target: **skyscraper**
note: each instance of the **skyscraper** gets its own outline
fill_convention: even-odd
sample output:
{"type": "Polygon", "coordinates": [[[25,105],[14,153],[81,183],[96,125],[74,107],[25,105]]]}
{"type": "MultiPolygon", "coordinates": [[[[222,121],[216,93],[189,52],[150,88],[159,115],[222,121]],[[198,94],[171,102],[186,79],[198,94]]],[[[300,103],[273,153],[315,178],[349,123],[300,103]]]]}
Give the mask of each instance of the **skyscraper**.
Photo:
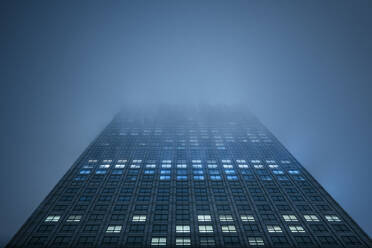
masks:
{"type": "Polygon", "coordinates": [[[202,107],[195,109],[183,109],[175,107],[162,107],[155,111],[121,111],[82,154],[9,243],[8,247],[127,247],[178,246],[201,247],[208,246],[229,247],[372,247],[370,239],[350,217],[269,131],[253,115],[230,108],[202,107]]]}

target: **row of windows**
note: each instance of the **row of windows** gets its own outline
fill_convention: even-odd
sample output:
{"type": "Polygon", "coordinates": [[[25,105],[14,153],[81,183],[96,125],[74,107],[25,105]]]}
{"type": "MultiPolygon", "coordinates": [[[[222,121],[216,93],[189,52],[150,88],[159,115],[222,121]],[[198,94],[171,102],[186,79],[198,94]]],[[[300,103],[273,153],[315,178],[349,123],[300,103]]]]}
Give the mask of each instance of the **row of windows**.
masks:
{"type": "MultiPolygon", "coordinates": [[[[61,219],[61,215],[49,215],[45,218],[44,222],[57,222],[61,219]]],[[[296,215],[282,215],[283,220],[287,222],[297,222],[299,221],[296,215]]],[[[212,215],[197,215],[197,220],[200,222],[207,222],[212,221],[212,215]]],[[[65,222],[78,222],[82,219],[82,215],[69,215],[65,222]]],[[[146,215],[135,215],[131,218],[133,222],[144,222],[148,219],[146,215]]],[[[219,221],[224,222],[233,222],[234,220],[233,215],[219,215],[219,221]]],[[[305,221],[310,222],[320,222],[319,218],[315,215],[303,215],[305,221]]],[[[329,222],[339,222],[342,220],[336,215],[324,215],[325,219],[329,222]]],[[[241,215],[240,217],[241,221],[248,221],[253,222],[255,221],[254,216],[250,215],[241,215]]],[[[188,210],[186,210],[187,214],[188,216],[188,210]]]]}
{"type": "MultiPolygon", "coordinates": [[[[143,247],[145,241],[143,236],[129,236],[126,241],[125,245],[143,247]]],[[[150,242],[151,246],[164,246],[168,245],[168,238],[163,236],[152,236],[150,242]]],[[[214,246],[218,243],[215,238],[210,236],[201,236],[198,243],[202,246],[214,246]]],[[[332,236],[316,236],[321,245],[338,245],[338,242],[332,236]]],[[[293,237],[298,245],[312,245],[313,243],[312,239],[308,236],[297,235],[293,237]]],[[[266,245],[264,241],[263,237],[252,236],[248,236],[247,239],[250,246],[262,246],[266,245]]],[[[240,244],[240,239],[236,236],[223,236],[223,243],[227,246],[235,246],[240,244]]],[[[78,240],[78,244],[83,246],[86,245],[94,245],[96,238],[95,236],[81,236],[78,240]]],[[[46,242],[48,237],[44,236],[35,236],[30,239],[28,245],[44,245],[46,242]]],[[[289,245],[288,239],[284,236],[274,236],[270,238],[273,245],[289,245]]],[[[52,245],[68,245],[72,240],[70,236],[57,236],[52,245]]],[[[354,236],[341,236],[341,240],[347,245],[359,245],[362,243],[354,236]]],[[[175,245],[180,246],[188,246],[192,245],[190,237],[186,237],[176,237],[175,241],[175,245]]],[[[118,236],[104,236],[102,244],[118,244],[120,240],[118,236]]]]}

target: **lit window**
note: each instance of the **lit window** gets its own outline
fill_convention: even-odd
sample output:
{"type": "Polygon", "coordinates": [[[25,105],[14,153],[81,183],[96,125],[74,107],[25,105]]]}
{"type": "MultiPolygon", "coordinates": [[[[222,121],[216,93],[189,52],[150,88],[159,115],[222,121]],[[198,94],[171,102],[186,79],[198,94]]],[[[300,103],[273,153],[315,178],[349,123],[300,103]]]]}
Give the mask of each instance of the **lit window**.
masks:
{"type": "Polygon", "coordinates": [[[151,240],[151,245],[154,246],[165,246],[166,244],[166,237],[153,237],[151,240]]]}
{"type": "Polygon", "coordinates": [[[273,168],[278,168],[278,165],[274,164],[270,164],[269,166],[268,164],[269,168],[275,169],[273,168]]]}
{"type": "Polygon", "coordinates": [[[111,225],[107,227],[106,233],[120,233],[122,228],[122,226],[118,225],[111,225]]]}
{"type": "Polygon", "coordinates": [[[111,163],[113,161],[111,160],[103,160],[103,163],[111,163]]]}
{"type": "Polygon", "coordinates": [[[203,167],[202,166],[201,164],[193,164],[192,167],[195,168],[199,169],[203,167]]]}
{"type": "Polygon", "coordinates": [[[160,170],[160,174],[168,174],[166,175],[171,174],[171,170],[160,170]]]}
{"type": "Polygon", "coordinates": [[[79,222],[80,221],[82,216],[80,215],[70,215],[66,221],[69,222],[79,222]]]}
{"type": "Polygon", "coordinates": [[[45,220],[45,222],[58,222],[61,216],[53,215],[49,215],[45,220]]]}
{"type": "Polygon", "coordinates": [[[146,168],[156,168],[156,165],[154,164],[148,164],[147,163],[146,168]]]}
{"type": "Polygon", "coordinates": [[[222,231],[222,232],[226,232],[224,233],[228,232],[226,233],[236,232],[236,229],[234,225],[223,225],[222,227],[221,225],[222,231]]]}
{"type": "Polygon", "coordinates": [[[258,160],[251,160],[251,163],[260,163],[262,161],[258,160]]]}
{"type": "Polygon", "coordinates": [[[160,167],[165,168],[171,168],[171,164],[162,164],[162,166],[160,167]]]}
{"type": "Polygon", "coordinates": [[[238,180],[238,177],[234,175],[228,175],[227,178],[227,180],[238,180]]]}
{"type": "Polygon", "coordinates": [[[88,163],[96,163],[98,161],[96,160],[88,160],[88,163]]]}
{"type": "Polygon", "coordinates": [[[326,215],[325,217],[327,221],[332,222],[340,222],[341,221],[339,217],[335,215],[326,215]]]}
{"type": "Polygon", "coordinates": [[[116,161],[119,163],[126,163],[128,161],[126,160],[121,159],[121,160],[116,161]]]}
{"type": "Polygon", "coordinates": [[[233,221],[232,215],[220,215],[219,218],[220,221],[233,221]]]}
{"type": "Polygon", "coordinates": [[[192,160],[192,163],[201,163],[201,160],[192,160]]]}
{"type": "Polygon", "coordinates": [[[304,215],[305,220],[309,222],[318,222],[319,220],[317,216],[315,215],[304,215]]]}
{"type": "Polygon", "coordinates": [[[177,225],[176,228],[176,233],[190,233],[190,226],[186,225],[177,225]]]}
{"type": "Polygon", "coordinates": [[[242,215],[240,216],[242,221],[245,222],[255,222],[255,220],[254,216],[250,215],[242,215]]]}
{"type": "Polygon", "coordinates": [[[213,231],[213,226],[209,225],[199,225],[199,232],[202,233],[212,233],[213,231]]]}
{"type": "Polygon", "coordinates": [[[271,233],[281,233],[282,231],[281,227],[280,226],[276,226],[268,225],[267,228],[268,232],[271,233]]]}
{"type": "Polygon", "coordinates": [[[106,174],[107,170],[102,169],[100,170],[96,170],[96,174],[106,174]]]}
{"type": "Polygon", "coordinates": [[[254,168],[259,169],[265,167],[261,164],[258,164],[254,165],[254,168]]]}
{"type": "Polygon", "coordinates": [[[296,226],[289,226],[290,231],[294,233],[299,233],[297,232],[301,233],[304,233],[305,231],[303,227],[298,225],[296,226]]]}
{"type": "Polygon", "coordinates": [[[170,176],[160,176],[160,180],[170,180],[170,176]]]}
{"type": "Polygon", "coordinates": [[[145,222],[146,220],[146,216],[144,215],[134,215],[132,219],[133,222],[145,222]]]}
{"type": "Polygon", "coordinates": [[[246,160],[236,160],[237,163],[246,163],[246,160]]]}
{"type": "Polygon", "coordinates": [[[212,176],[214,175],[210,176],[210,179],[213,180],[221,180],[221,176],[212,176]]]}
{"type": "Polygon", "coordinates": [[[181,238],[176,238],[176,245],[186,246],[190,246],[191,244],[191,240],[190,238],[180,237],[181,238]]]}
{"type": "Polygon", "coordinates": [[[194,180],[204,180],[204,176],[194,176],[194,180]]]}
{"type": "Polygon", "coordinates": [[[230,164],[224,164],[223,167],[224,168],[230,169],[234,167],[230,164]]]}
{"type": "Polygon", "coordinates": [[[211,221],[211,216],[209,215],[198,215],[198,221],[203,222],[207,221],[211,221]]]}
{"type": "Polygon", "coordinates": [[[125,166],[125,164],[117,164],[116,163],[115,168],[124,168],[125,166]]]}
{"type": "Polygon", "coordinates": [[[284,221],[289,222],[294,221],[298,221],[297,217],[294,215],[283,215],[283,217],[284,221]]]}
{"type": "Polygon", "coordinates": [[[264,244],[264,242],[262,238],[260,237],[248,237],[249,245],[256,246],[263,246],[264,244]]]}
{"type": "Polygon", "coordinates": [[[297,170],[289,170],[288,173],[294,175],[300,174],[301,173],[297,170]]]}
{"type": "Polygon", "coordinates": [[[266,160],[266,163],[275,163],[275,160],[266,160]]]}
{"type": "Polygon", "coordinates": [[[222,163],[231,163],[231,160],[222,160],[222,163]]]}
{"type": "Polygon", "coordinates": [[[143,161],[141,160],[136,159],[138,160],[133,160],[133,163],[141,163],[143,161]]]}
{"type": "Polygon", "coordinates": [[[235,174],[235,170],[231,169],[227,169],[223,171],[227,174],[235,174]]]}
{"type": "Polygon", "coordinates": [[[99,168],[104,169],[106,169],[110,167],[110,164],[103,164],[99,166],[99,168]]]}
{"type": "Polygon", "coordinates": [[[215,164],[208,164],[208,168],[213,169],[213,168],[217,168],[217,165],[215,164]]]}
{"type": "Polygon", "coordinates": [[[187,168],[187,165],[185,164],[179,164],[178,163],[177,168],[187,168]]]}
{"type": "Polygon", "coordinates": [[[81,169],[80,174],[84,174],[82,175],[86,174],[90,174],[91,172],[91,170],[82,170],[81,169]]]}
{"type": "Polygon", "coordinates": [[[272,170],[273,174],[278,175],[282,175],[285,173],[283,171],[279,170],[273,170],[273,172],[272,170]]]}
{"type": "Polygon", "coordinates": [[[246,164],[239,164],[238,167],[241,168],[248,168],[250,167],[246,164]]]}
{"type": "Polygon", "coordinates": [[[140,168],[140,165],[136,164],[132,164],[131,166],[130,164],[130,168],[140,168]]]}

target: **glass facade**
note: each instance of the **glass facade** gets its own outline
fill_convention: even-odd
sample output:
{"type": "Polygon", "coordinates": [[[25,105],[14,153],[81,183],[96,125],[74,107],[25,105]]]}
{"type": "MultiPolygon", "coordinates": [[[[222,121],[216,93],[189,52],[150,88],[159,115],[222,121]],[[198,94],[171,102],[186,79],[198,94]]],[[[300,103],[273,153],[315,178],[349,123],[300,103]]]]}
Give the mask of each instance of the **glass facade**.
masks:
{"type": "Polygon", "coordinates": [[[228,108],[203,107],[193,111],[171,107],[164,107],[155,111],[121,111],[83,153],[9,243],[7,247],[151,247],[155,246],[176,247],[328,247],[371,247],[371,240],[347,214],[269,131],[253,115],[228,108]]]}

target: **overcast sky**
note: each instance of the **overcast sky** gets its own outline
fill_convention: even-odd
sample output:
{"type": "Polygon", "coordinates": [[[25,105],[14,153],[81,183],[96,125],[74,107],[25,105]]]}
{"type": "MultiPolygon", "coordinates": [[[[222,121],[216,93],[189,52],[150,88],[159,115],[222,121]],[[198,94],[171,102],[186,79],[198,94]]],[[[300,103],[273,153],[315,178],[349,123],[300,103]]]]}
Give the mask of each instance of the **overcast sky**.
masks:
{"type": "Polygon", "coordinates": [[[146,106],[160,103],[195,104],[199,103],[220,104],[241,104],[257,115],[261,120],[361,226],[368,234],[372,236],[372,214],[370,210],[372,191],[371,169],[372,125],[372,0],[345,1],[188,1],[3,1],[0,5],[0,82],[1,138],[0,191],[1,195],[0,214],[0,246],[6,243],[87,146],[123,105],[129,104],[146,106]]]}

